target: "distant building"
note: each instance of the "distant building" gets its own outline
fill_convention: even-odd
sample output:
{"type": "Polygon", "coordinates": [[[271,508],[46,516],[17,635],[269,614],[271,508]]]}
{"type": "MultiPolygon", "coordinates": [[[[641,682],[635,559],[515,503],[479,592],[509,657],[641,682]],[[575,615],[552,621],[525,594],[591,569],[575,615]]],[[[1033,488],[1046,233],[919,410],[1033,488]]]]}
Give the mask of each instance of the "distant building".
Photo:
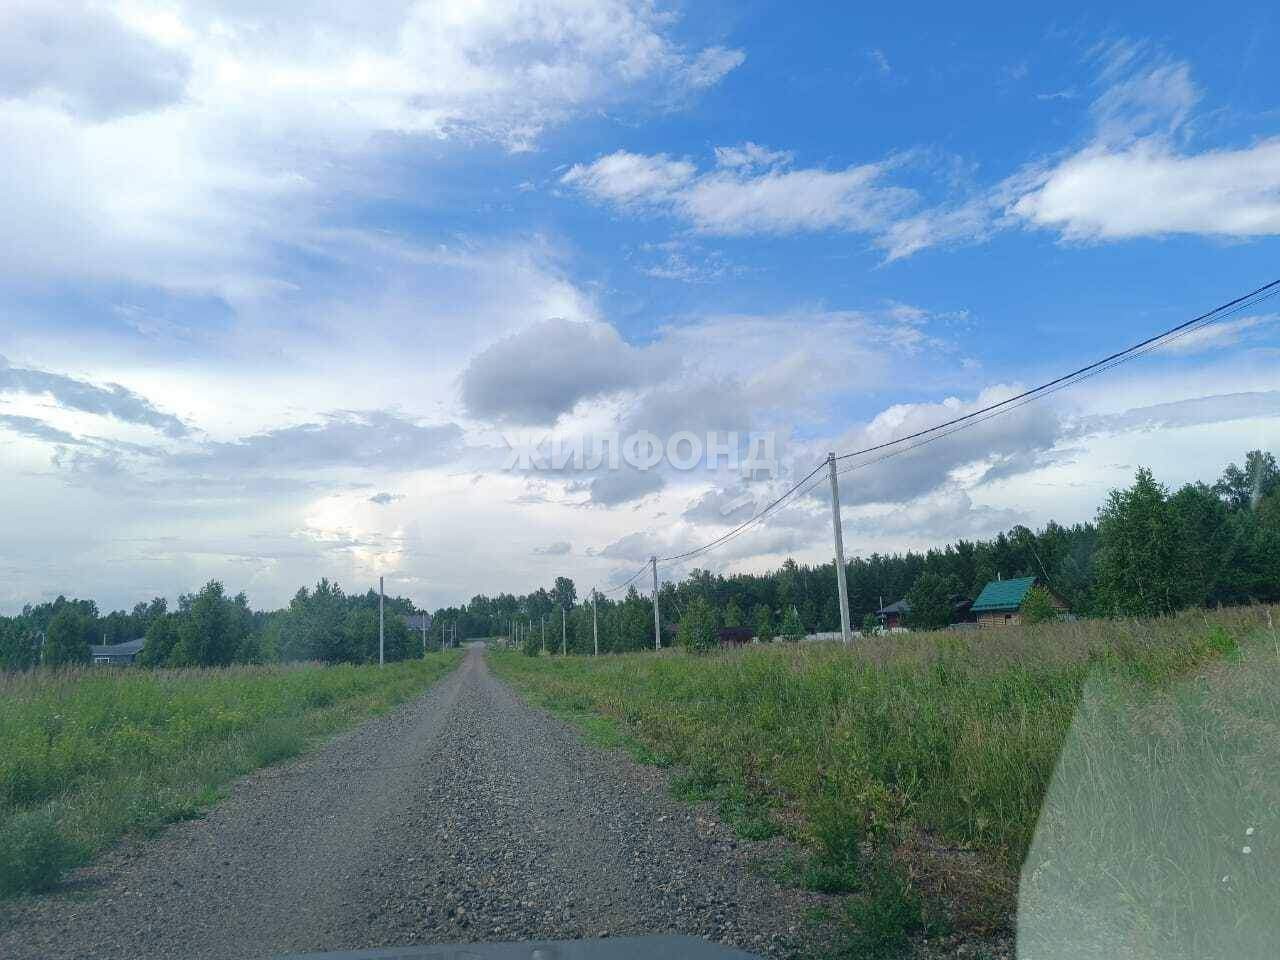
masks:
{"type": "Polygon", "coordinates": [[[720,627],[718,631],[718,640],[721,647],[729,647],[750,644],[754,638],[754,630],[749,627],[720,627]]]}
{"type": "Polygon", "coordinates": [[[980,628],[1014,625],[1021,623],[1021,608],[1032,588],[1038,585],[1047,590],[1054,606],[1061,613],[1067,613],[1067,604],[1034,576],[1007,580],[990,581],[974,601],[970,610],[980,628]]]}
{"type": "Polygon", "coordinates": [[[905,598],[878,609],[876,615],[886,630],[895,630],[905,627],[905,621],[911,612],[911,605],[905,598]]]}
{"type": "Polygon", "coordinates": [[[145,644],[145,639],[138,639],[121,643],[106,645],[90,645],[92,662],[96,664],[111,665],[131,665],[135,663],[145,644]]]}

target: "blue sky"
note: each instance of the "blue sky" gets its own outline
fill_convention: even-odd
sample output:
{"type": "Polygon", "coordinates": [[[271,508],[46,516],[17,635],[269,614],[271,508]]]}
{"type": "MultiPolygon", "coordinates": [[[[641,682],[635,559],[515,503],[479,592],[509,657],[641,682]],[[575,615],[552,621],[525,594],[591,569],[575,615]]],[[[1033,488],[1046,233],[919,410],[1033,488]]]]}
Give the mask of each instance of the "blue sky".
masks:
{"type": "MultiPolygon", "coordinates": [[[[835,450],[887,439],[1070,369],[1280,276],[1280,72],[1276,17],[1268,8],[1143,5],[1054,13],[1025,6],[862,11],[853,5],[546,0],[273,4],[115,0],[8,4],[0,19],[0,132],[9,154],[0,284],[0,491],[21,509],[0,516],[0,609],[71,591],[114,605],[195,588],[212,576],[270,606],[324,574],[360,590],[380,574],[431,607],[499,589],[528,589],[563,573],[606,585],[641,560],[715,538],[776,487],[726,470],[506,471],[502,431],[535,430],[563,438],[739,430],[773,434],[785,477],[835,450]]],[[[1209,478],[1251,446],[1275,447],[1280,411],[1276,311],[1265,305],[1104,379],[850,480],[845,538],[852,553],[920,547],[1027,523],[1082,520],[1142,462],[1170,484],[1209,478]]],[[[724,572],[827,557],[826,506],[814,497],[699,563],[724,572]]]]}

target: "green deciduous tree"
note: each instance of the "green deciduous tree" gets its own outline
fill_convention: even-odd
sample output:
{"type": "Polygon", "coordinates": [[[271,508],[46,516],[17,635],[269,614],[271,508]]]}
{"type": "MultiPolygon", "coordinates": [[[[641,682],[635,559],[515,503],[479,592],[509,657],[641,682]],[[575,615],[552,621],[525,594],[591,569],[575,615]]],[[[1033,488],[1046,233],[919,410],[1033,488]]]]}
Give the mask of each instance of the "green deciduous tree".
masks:
{"type": "Polygon", "coordinates": [[[139,656],[139,662],[144,665],[155,667],[164,666],[171,662],[173,651],[178,642],[179,614],[165,614],[151,621],[146,631],[144,646],[139,656]]]}
{"type": "Polygon", "coordinates": [[[677,642],[686,648],[696,652],[705,652],[718,646],[717,625],[714,609],[709,602],[701,597],[695,597],[689,604],[679,622],[677,632],[677,642]]]}
{"type": "Polygon", "coordinates": [[[193,597],[183,599],[178,627],[178,639],[170,657],[171,664],[181,666],[224,666],[233,663],[244,636],[246,604],[242,596],[236,600],[226,597],[223,585],[220,581],[210,581],[193,597]]]}
{"type": "Polygon", "coordinates": [[[32,643],[32,636],[23,618],[0,617],[0,670],[11,671],[27,670],[34,665],[36,653],[32,643]]]}
{"type": "Polygon", "coordinates": [[[1234,463],[1229,464],[1213,488],[1214,493],[1221,497],[1232,510],[1250,509],[1280,486],[1280,469],[1272,453],[1254,450],[1247,453],[1243,469],[1234,463]]]}
{"type": "Polygon", "coordinates": [[[91,658],[90,646],[88,638],[92,629],[92,623],[84,614],[73,608],[68,607],[55,615],[49,623],[44,650],[43,661],[46,666],[58,666],[89,662],[91,658]]]}
{"type": "Polygon", "coordinates": [[[1139,616],[1154,616],[1174,610],[1179,606],[1178,568],[1180,563],[1176,525],[1168,504],[1168,493],[1147,468],[1138,468],[1133,487],[1112,491],[1098,515],[1098,549],[1096,559],[1097,589],[1100,602],[1106,612],[1139,616]]]}

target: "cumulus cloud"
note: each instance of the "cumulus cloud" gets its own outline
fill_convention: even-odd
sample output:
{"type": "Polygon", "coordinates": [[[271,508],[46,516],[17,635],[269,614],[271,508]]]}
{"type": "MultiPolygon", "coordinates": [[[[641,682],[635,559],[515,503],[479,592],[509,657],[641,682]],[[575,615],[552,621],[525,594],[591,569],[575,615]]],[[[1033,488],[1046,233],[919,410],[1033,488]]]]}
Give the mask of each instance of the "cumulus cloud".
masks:
{"type": "Polygon", "coordinates": [[[654,470],[642,470],[626,467],[622,467],[599,474],[589,481],[571,485],[571,489],[586,489],[589,493],[589,501],[593,506],[611,507],[639,500],[662,489],[665,482],[661,474],[654,470]]]}
{"type": "Polygon", "coordinates": [[[394,494],[383,491],[375,494],[369,497],[368,502],[381,506],[387,506],[394,502],[404,499],[404,494],[394,494]]]}
{"type": "Polygon", "coordinates": [[[659,351],[631,346],[608,324],[555,318],[535,323],[494,344],[472,358],[461,376],[462,401],[471,415],[483,419],[526,424],[545,424],[572,410],[578,402],[608,395],[662,378],[670,370],[670,360],[659,351]]]}
{"type": "Polygon", "coordinates": [[[671,37],[671,19],[644,0],[541,0],[512,4],[394,2],[348,8],[340,4],[247,5],[235,2],[196,2],[168,8],[66,1],[53,8],[40,3],[7,4],[0,25],[0,141],[6,144],[6,176],[0,179],[0,205],[7,217],[0,253],[0,270],[20,280],[52,276],[107,278],[242,301],[290,290],[279,263],[284,250],[311,246],[327,188],[367,189],[367,165],[388,134],[447,142],[496,141],[511,150],[531,149],[543,132],[580,114],[638,100],[662,110],[715,83],[742,60],[742,53],[720,47],[688,51],[671,37]]]}
{"type": "Polygon", "coordinates": [[[58,404],[67,409],[116,419],[122,422],[152,427],[171,437],[185,437],[189,432],[187,425],[178,417],[158,411],[148,400],[119,384],[100,386],[62,374],[13,366],[6,358],[0,355],[0,394],[48,395],[58,404]]]}
{"type": "Polygon", "coordinates": [[[190,71],[190,61],[183,53],[168,48],[130,27],[118,17],[98,7],[70,0],[10,1],[0,11],[0,99],[32,99],[95,122],[162,107],[181,99],[190,71]]]}
{"type": "Polygon", "coordinates": [[[572,553],[572,545],[566,541],[559,541],[535,547],[532,552],[535,556],[564,556],[572,553]]]}

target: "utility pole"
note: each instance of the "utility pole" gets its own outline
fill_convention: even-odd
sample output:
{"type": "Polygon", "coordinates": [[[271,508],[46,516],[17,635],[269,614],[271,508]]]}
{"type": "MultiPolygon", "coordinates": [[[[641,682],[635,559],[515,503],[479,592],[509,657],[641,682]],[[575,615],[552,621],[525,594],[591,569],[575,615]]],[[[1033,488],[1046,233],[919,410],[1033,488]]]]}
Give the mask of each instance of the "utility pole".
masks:
{"type": "Polygon", "coordinates": [[[653,584],[653,603],[655,638],[655,650],[661,650],[660,618],[659,613],[658,584],[657,560],[656,555],[651,557],[653,584]]]}
{"type": "Polygon", "coordinates": [[[567,614],[564,606],[562,604],[562,656],[567,656],[567,614]]]}
{"type": "Polygon", "coordinates": [[[593,587],[592,596],[593,624],[594,654],[597,657],[599,653],[598,632],[597,597],[595,589],[593,587]]]}
{"type": "Polygon", "coordinates": [[[385,626],[384,613],[384,578],[380,575],[379,582],[379,663],[381,667],[385,664],[384,650],[384,630],[385,626]]]}
{"type": "Polygon", "coordinates": [[[422,613],[422,633],[424,645],[424,660],[427,656],[428,646],[428,615],[425,608],[422,613]]]}
{"type": "Polygon", "coordinates": [[[547,648],[546,643],[545,620],[545,613],[540,614],[541,632],[541,638],[542,652],[546,654],[547,648]]]}
{"type": "Polygon", "coordinates": [[[842,637],[844,645],[849,646],[852,641],[845,562],[842,534],[842,527],[835,453],[830,451],[827,459],[831,486],[835,557],[840,609],[842,637]]]}

